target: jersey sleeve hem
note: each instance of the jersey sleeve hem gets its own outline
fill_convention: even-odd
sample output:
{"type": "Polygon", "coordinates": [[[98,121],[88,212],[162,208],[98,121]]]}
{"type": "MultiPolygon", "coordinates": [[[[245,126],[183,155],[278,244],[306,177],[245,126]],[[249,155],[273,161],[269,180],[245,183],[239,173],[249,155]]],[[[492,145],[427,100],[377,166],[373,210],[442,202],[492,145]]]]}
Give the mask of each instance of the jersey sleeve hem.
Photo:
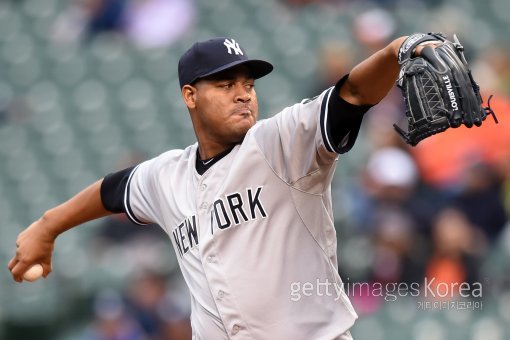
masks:
{"type": "Polygon", "coordinates": [[[333,87],[327,92],[322,101],[320,119],[321,134],[327,151],[339,154],[345,153],[352,148],[357,138],[361,125],[364,114],[373,106],[367,105],[359,106],[349,103],[340,97],[340,89],[349,76],[346,75],[333,87]]]}
{"type": "Polygon", "coordinates": [[[328,133],[328,118],[329,112],[328,107],[329,101],[333,88],[330,88],[326,94],[323,98],[321,106],[320,119],[320,124],[322,137],[324,144],[326,148],[329,152],[335,152],[335,148],[330,137],[331,137],[328,133]]]}
{"type": "Polygon", "coordinates": [[[139,165],[138,164],[131,172],[129,176],[125,190],[124,197],[124,205],[126,214],[129,219],[134,223],[138,225],[149,225],[149,223],[144,222],[137,218],[132,208],[131,209],[130,198],[130,187],[132,178],[137,169],[138,169],[139,165]]]}
{"type": "Polygon", "coordinates": [[[119,171],[114,173],[109,174],[103,178],[100,189],[101,200],[103,205],[105,209],[113,213],[121,213],[125,212],[124,203],[124,196],[126,184],[130,174],[133,170],[134,166],[119,171]]]}

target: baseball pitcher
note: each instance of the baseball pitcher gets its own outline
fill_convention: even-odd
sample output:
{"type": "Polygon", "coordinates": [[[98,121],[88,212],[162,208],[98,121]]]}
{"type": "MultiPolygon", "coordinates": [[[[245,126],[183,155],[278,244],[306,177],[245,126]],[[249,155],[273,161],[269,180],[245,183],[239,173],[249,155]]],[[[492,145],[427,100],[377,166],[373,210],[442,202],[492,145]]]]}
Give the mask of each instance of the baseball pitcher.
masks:
{"type": "MultiPolygon", "coordinates": [[[[218,38],[196,43],[180,57],[178,68],[180,86],[198,141],[182,150],[171,150],[131,168],[107,175],[66,202],[46,212],[18,236],[16,253],[8,265],[14,280],[21,282],[26,271],[35,264],[42,264],[45,278],[51,271],[52,253],[56,236],[79,224],[114,213],[125,213],[136,224],[156,223],[164,229],[172,242],[182,273],[191,293],[192,308],[191,321],[194,339],[352,339],[349,331],[358,317],[343,289],[337,266],[337,245],[331,199],[330,186],[339,155],[351,149],[357,137],[364,113],[384,97],[400,75],[399,85],[404,87],[408,105],[425,99],[415,92],[425,88],[418,72],[440,73],[439,67],[461,73],[456,66],[464,64],[453,44],[439,35],[419,34],[397,39],[353,68],[349,75],[339,76],[338,83],[315,97],[290,106],[270,118],[259,121],[255,80],[270,73],[274,67],[265,61],[248,58],[246,52],[235,39],[218,38]]],[[[442,119],[414,126],[410,117],[409,133],[399,129],[406,141],[414,144],[446,127],[470,122],[478,126],[487,114],[466,66],[457,90],[472,94],[468,107],[458,95],[453,111],[451,94],[442,90],[444,74],[436,77],[437,99],[445,99],[435,107],[442,119]]],[[[418,115],[414,105],[407,115],[418,115]]],[[[448,72],[452,83],[456,77],[448,72]]]]}

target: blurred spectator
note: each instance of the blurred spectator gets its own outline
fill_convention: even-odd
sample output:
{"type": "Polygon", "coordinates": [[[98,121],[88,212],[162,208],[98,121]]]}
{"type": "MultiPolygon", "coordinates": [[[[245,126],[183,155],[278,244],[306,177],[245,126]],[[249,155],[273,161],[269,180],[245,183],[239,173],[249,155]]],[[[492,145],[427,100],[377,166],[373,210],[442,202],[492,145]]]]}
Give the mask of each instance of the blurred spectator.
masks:
{"type": "Polygon", "coordinates": [[[319,73],[316,82],[310,90],[309,96],[314,96],[320,93],[325,89],[335,85],[341,76],[347,74],[354,65],[353,52],[349,46],[336,41],[328,41],[322,45],[318,51],[318,60],[319,73]]]}
{"type": "Polygon", "coordinates": [[[132,0],[126,12],[125,25],[125,32],[130,39],[138,46],[146,48],[163,47],[171,44],[177,40],[184,34],[190,30],[195,18],[195,6],[193,0],[132,0]]]}
{"type": "Polygon", "coordinates": [[[364,125],[366,129],[367,137],[367,142],[370,148],[374,150],[386,147],[395,147],[403,149],[407,149],[407,146],[400,136],[396,132],[392,125],[398,122],[403,118],[405,110],[404,102],[401,91],[397,87],[393,87],[385,98],[368,112],[364,120],[364,125]]]}
{"type": "Polygon", "coordinates": [[[86,330],[82,340],[144,340],[149,338],[144,335],[140,326],[126,308],[126,306],[121,296],[118,292],[111,290],[99,291],[94,300],[94,319],[91,324],[86,330]]]}
{"type": "Polygon", "coordinates": [[[504,162],[503,162],[498,170],[500,171],[503,182],[502,188],[503,190],[503,203],[505,208],[506,214],[509,218],[508,222],[510,222],[510,157],[504,162]]]}
{"type": "Polygon", "coordinates": [[[483,52],[478,59],[472,62],[472,71],[474,76],[481,88],[485,97],[491,94],[494,94],[496,98],[508,95],[510,88],[510,49],[505,46],[494,46],[494,47],[483,52]]]}
{"type": "Polygon", "coordinates": [[[358,192],[357,202],[359,211],[354,214],[359,217],[358,224],[360,229],[373,235],[374,260],[371,280],[378,282],[418,282],[423,276],[423,263],[427,253],[427,244],[426,239],[434,213],[436,205],[441,203],[434,195],[424,194],[419,187],[419,174],[412,158],[404,149],[393,147],[385,147],[375,151],[369,159],[363,178],[362,192],[358,192]]]}
{"type": "Polygon", "coordinates": [[[166,278],[156,272],[146,272],[139,274],[132,283],[129,289],[129,298],[130,308],[135,318],[139,322],[148,338],[154,340],[158,339],[185,340],[191,339],[191,327],[189,319],[189,311],[185,309],[173,299],[172,292],[172,287],[168,287],[166,278]]]}
{"type": "Polygon", "coordinates": [[[69,4],[69,8],[58,17],[53,28],[53,38],[55,42],[66,44],[79,42],[81,40],[90,40],[96,35],[103,32],[118,32],[122,30],[124,13],[127,2],[126,0],[76,0],[69,4]]]}
{"type": "Polygon", "coordinates": [[[438,291],[438,286],[442,284],[452,289],[445,298],[449,300],[458,296],[459,285],[464,282],[470,284],[480,281],[478,270],[480,259],[480,255],[484,252],[485,245],[483,241],[483,236],[480,240],[479,234],[471,224],[463,213],[455,209],[448,208],[441,211],[433,228],[433,240],[432,254],[427,262],[426,273],[426,277],[434,292],[438,291]]]}
{"type": "Polygon", "coordinates": [[[86,39],[91,38],[100,33],[111,31],[122,31],[124,24],[124,17],[126,8],[129,2],[125,0],[82,0],[81,3],[89,19],[86,31],[86,39]]]}
{"type": "Polygon", "coordinates": [[[473,160],[479,160],[491,165],[498,167],[510,158],[510,136],[508,132],[510,105],[510,99],[500,91],[491,101],[491,105],[497,116],[499,124],[495,123],[492,116],[488,116],[481,127],[467,128],[463,126],[455,129],[449,129],[445,132],[426,139],[414,148],[411,149],[426,182],[437,187],[445,189],[453,189],[460,185],[463,170],[471,166],[473,160]]]}
{"type": "Polygon", "coordinates": [[[387,138],[388,143],[373,151],[369,158],[361,181],[362,185],[355,200],[359,210],[354,213],[358,220],[359,230],[366,234],[370,241],[371,259],[371,267],[363,281],[368,284],[365,289],[354,293],[353,302],[357,310],[361,313],[372,313],[377,311],[384,302],[374,289],[378,286],[403,282],[409,284],[422,281],[425,274],[425,267],[429,252],[428,236],[434,215],[436,204],[440,204],[436,197],[425,192],[420,186],[420,175],[413,159],[404,148],[393,146],[387,138]]]}
{"type": "Polygon", "coordinates": [[[26,101],[24,97],[18,96],[7,95],[0,92],[0,125],[11,122],[22,122],[30,118],[32,114],[32,111],[26,101]]]}
{"type": "Polygon", "coordinates": [[[109,289],[102,290],[95,295],[93,302],[93,308],[94,318],[84,331],[83,340],[191,340],[191,327],[189,319],[189,308],[174,297],[174,294],[186,295],[175,287],[169,286],[167,278],[156,271],[141,270],[129,281],[127,290],[125,294],[115,290],[109,289]]]}
{"type": "Polygon", "coordinates": [[[415,223],[408,214],[404,213],[401,209],[387,207],[378,211],[378,216],[375,216],[374,226],[375,230],[373,234],[374,260],[371,279],[376,282],[384,283],[403,282],[409,283],[414,282],[418,282],[423,276],[423,263],[420,263],[426,250],[418,241],[420,240],[415,230],[415,223]]]}
{"type": "Polygon", "coordinates": [[[427,232],[430,227],[436,207],[442,203],[442,198],[441,194],[424,186],[420,186],[420,175],[413,159],[404,149],[393,147],[385,147],[376,150],[368,160],[366,171],[363,178],[363,191],[366,194],[372,208],[371,212],[363,214],[365,218],[369,218],[368,225],[374,225],[375,217],[377,214],[377,210],[385,211],[390,207],[401,210],[403,214],[409,215],[409,220],[413,222],[415,229],[427,232]]]}
{"type": "Polygon", "coordinates": [[[125,35],[136,45],[143,48],[151,48],[167,46],[175,41],[188,31],[193,23],[196,13],[194,1],[190,0],[78,0],[73,3],[67,12],[60,16],[54,28],[54,37],[57,42],[70,43],[80,39],[89,40],[104,32],[117,32],[125,35]]]}
{"type": "Polygon", "coordinates": [[[356,38],[357,42],[366,48],[365,55],[370,55],[384,47],[388,43],[395,32],[396,26],[395,20],[391,13],[382,8],[373,8],[375,9],[370,9],[364,12],[355,18],[353,28],[353,34],[356,38]]]}
{"type": "Polygon", "coordinates": [[[465,169],[461,188],[454,198],[454,203],[457,208],[465,214],[470,223],[480,230],[485,238],[494,241],[499,235],[506,223],[507,219],[503,203],[503,194],[502,181],[491,166],[483,162],[478,162],[465,169]]]}
{"type": "Polygon", "coordinates": [[[189,318],[185,318],[187,319],[182,319],[166,322],[163,335],[163,339],[172,340],[187,340],[192,339],[191,324],[190,326],[189,318]]]}

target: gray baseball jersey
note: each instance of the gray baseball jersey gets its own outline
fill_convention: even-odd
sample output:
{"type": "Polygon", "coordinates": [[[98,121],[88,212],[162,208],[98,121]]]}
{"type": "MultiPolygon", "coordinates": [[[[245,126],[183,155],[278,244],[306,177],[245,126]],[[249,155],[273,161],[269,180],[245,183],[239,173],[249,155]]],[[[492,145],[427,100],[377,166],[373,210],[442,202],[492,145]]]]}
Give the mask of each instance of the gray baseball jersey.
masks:
{"type": "MultiPolygon", "coordinates": [[[[330,88],[317,97],[291,106],[271,118],[260,121],[249,130],[243,142],[235,147],[202,175],[197,174],[195,166],[198,145],[194,144],[183,150],[173,150],[140,164],[131,172],[126,186],[124,198],[125,209],[131,219],[140,224],[151,222],[159,224],[168,234],[172,242],[185,280],[191,292],[192,306],[191,320],[194,339],[332,339],[340,336],[352,326],[357,316],[341,287],[341,279],[337,270],[337,246],[331,200],[330,185],[341,145],[334,146],[327,128],[328,102],[335,88],[330,88]]],[[[343,145],[351,144],[358,130],[344,138],[343,145]]]]}

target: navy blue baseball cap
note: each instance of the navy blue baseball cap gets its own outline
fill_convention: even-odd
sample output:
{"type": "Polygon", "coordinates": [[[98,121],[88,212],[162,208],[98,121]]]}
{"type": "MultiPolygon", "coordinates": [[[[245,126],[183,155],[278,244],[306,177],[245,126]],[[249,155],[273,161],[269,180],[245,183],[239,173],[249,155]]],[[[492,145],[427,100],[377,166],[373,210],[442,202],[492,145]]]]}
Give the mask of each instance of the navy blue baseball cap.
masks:
{"type": "Polygon", "coordinates": [[[184,85],[191,84],[200,79],[223,71],[238,65],[246,65],[248,68],[252,77],[256,79],[260,78],[270,73],[273,69],[273,65],[266,61],[254,59],[249,59],[245,52],[234,39],[229,39],[224,37],[220,37],[196,43],[181,56],[178,65],[179,84],[182,90],[184,85]]]}

